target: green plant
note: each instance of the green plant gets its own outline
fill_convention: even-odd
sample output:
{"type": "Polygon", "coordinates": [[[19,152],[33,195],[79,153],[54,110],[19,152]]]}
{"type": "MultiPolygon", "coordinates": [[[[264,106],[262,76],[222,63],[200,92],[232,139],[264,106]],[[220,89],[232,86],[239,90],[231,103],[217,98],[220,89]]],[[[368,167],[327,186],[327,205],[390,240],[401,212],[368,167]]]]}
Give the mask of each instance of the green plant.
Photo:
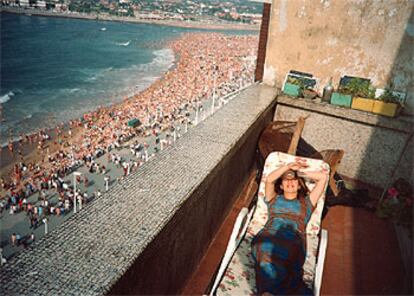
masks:
{"type": "Polygon", "coordinates": [[[314,79],[305,77],[288,76],[287,80],[287,84],[288,83],[295,85],[299,87],[299,91],[298,92],[300,97],[314,98],[317,95],[310,95],[312,96],[306,95],[310,92],[315,92],[313,88],[316,82],[314,79]],[[304,90],[310,91],[308,92],[304,92],[306,91],[304,90]]]}
{"type": "Polygon", "coordinates": [[[302,91],[305,87],[305,84],[303,80],[298,77],[296,77],[288,76],[287,82],[295,85],[299,86],[302,91]]]}
{"type": "Polygon", "coordinates": [[[368,80],[363,79],[354,77],[349,80],[345,85],[341,85],[339,89],[340,92],[346,94],[351,95],[355,97],[372,98],[376,97],[375,96],[375,88],[373,88],[368,80]]]}
{"type": "Polygon", "coordinates": [[[393,90],[390,88],[386,88],[384,92],[378,99],[387,103],[393,103],[398,104],[402,106],[402,102],[400,101],[398,96],[394,95],[393,90]]]}

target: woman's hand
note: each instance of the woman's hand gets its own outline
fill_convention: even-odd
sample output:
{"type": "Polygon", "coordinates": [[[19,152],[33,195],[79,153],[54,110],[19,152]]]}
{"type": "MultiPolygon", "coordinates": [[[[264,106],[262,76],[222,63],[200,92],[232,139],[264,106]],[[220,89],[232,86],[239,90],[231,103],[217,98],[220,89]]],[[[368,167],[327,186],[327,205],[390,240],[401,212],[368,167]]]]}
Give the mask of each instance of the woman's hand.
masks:
{"type": "Polygon", "coordinates": [[[286,172],[289,170],[299,171],[309,166],[303,161],[298,160],[298,161],[293,162],[280,167],[277,169],[273,171],[266,177],[265,182],[265,192],[266,200],[269,201],[273,199],[276,195],[275,188],[274,190],[274,185],[275,181],[279,178],[286,172]]]}
{"type": "Polygon", "coordinates": [[[288,164],[288,168],[295,171],[298,171],[309,166],[308,165],[307,163],[302,161],[303,162],[299,161],[296,161],[288,164]]]}

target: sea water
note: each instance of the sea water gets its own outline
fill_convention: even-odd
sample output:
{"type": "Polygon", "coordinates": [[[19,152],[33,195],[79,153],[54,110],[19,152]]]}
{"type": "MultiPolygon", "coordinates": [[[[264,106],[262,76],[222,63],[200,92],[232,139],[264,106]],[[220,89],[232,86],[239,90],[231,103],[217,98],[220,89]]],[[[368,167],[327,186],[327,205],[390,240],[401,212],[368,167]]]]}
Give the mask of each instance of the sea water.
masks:
{"type": "Polygon", "coordinates": [[[0,135],[0,142],[3,146],[10,137],[17,138],[20,133],[28,133],[79,117],[85,112],[121,101],[127,96],[146,88],[174,64],[174,52],[166,47],[166,41],[176,38],[182,33],[197,30],[147,24],[136,24],[102,21],[30,16],[1,13],[1,78],[0,101],[1,112],[0,135]]]}

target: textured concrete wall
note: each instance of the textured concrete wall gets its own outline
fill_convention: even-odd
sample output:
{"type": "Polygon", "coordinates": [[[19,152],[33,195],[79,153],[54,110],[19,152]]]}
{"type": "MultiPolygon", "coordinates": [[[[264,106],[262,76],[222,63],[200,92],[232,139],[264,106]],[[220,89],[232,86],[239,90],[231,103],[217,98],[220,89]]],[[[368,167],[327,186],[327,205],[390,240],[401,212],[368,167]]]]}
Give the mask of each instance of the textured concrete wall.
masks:
{"type": "Polygon", "coordinates": [[[340,76],[347,75],[370,78],[375,86],[383,87],[392,81],[397,89],[408,93],[411,113],[414,109],[414,86],[413,82],[414,70],[413,50],[414,46],[414,18],[413,13],[414,1],[410,0],[334,0],[307,1],[301,0],[274,0],[272,4],[269,33],[263,82],[281,87],[286,74],[292,69],[312,73],[319,79],[321,88],[327,83],[330,77],[334,77],[334,82],[338,84],[340,76]]]}
{"type": "Polygon", "coordinates": [[[9,261],[0,271],[0,295],[89,295],[116,294],[177,294],[195,269],[226,214],[230,210],[233,200],[244,184],[252,167],[258,138],[261,130],[272,118],[274,110],[276,90],[267,86],[257,85],[245,90],[223,108],[178,140],[174,146],[165,150],[126,179],[121,185],[117,184],[83,210],[70,218],[63,224],[9,261]]]}
{"type": "MultiPolygon", "coordinates": [[[[293,99],[286,96],[278,96],[275,116],[276,120],[296,120],[300,116],[311,115],[306,121],[302,136],[305,140],[319,151],[327,149],[343,149],[345,154],[338,172],[346,176],[380,187],[386,186],[413,129],[413,123],[387,118],[369,113],[338,107],[328,104],[320,104],[301,99],[293,99]]],[[[396,171],[396,177],[402,176],[413,184],[413,139],[405,150],[402,160],[396,171]]]]}

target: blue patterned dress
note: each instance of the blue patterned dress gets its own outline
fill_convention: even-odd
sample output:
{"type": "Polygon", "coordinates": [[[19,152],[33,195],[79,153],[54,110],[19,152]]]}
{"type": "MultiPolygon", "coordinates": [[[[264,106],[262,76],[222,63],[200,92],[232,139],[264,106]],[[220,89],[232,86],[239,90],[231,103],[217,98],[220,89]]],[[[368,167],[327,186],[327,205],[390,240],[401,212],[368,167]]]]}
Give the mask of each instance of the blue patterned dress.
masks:
{"type": "Polygon", "coordinates": [[[305,285],[302,278],[303,274],[302,269],[306,254],[306,247],[305,234],[306,226],[312,213],[313,207],[308,196],[304,199],[286,200],[283,195],[279,195],[268,203],[268,221],[264,227],[256,236],[252,242],[252,254],[255,262],[257,294],[262,294],[266,292],[276,295],[297,294],[303,295],[312,293],[305,285]]]}

